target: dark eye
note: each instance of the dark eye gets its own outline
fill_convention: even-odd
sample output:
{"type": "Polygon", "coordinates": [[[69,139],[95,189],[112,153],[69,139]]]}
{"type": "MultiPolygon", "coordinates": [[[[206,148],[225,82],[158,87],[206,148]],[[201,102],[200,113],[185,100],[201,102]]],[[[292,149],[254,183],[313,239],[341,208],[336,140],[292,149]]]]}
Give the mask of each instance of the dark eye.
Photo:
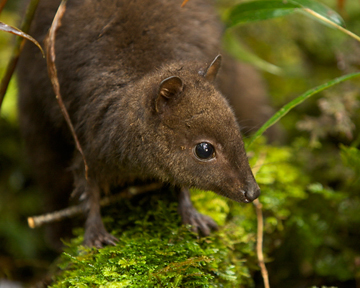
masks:
{"type": "Polygon", "coordinates": [[[202,160],[209,160],[215,157],[215,150],[213,146],[210,143],[206,142],[202,142],[196,145],[194,150],[197,157],[202,160]]]}

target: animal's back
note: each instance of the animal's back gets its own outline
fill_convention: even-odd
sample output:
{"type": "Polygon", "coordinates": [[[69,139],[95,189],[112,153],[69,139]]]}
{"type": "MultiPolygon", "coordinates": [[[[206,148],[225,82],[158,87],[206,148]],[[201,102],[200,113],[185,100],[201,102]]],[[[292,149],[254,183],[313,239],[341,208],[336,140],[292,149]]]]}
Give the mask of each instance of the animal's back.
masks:
{"type": "MultiPolygon", "coordinates": [[[[56,36],[56,63],[62,96],[88,160],[94,182],[75,178],[75,188],[83,189],[94,205],[104,184],[114,185],[123,175],[165,180],[177,185],[195,186],[216,191],[236,200],[248,201],[257,196],[259,192],[248,165],[235,119],[226,101],[204,77],[206,71],[198,71],[199,63],[210,63],[220,50],[222,27],[209,1],[191,0],[181,9],[179,1],[159,0],[109,0],[105,1],[89,0],[68,0],[67,8],[56,36]],[[179,142],[195,144],[191,141],[208,132],[222,143],[219,149],[225,149],[224,153],[227,164],[219,164],[219,168],[211,170],[194,158],[191,145],[185,152],[178,148],[179,142]],[[164,86],[163,102],[168,92],[194,96],[184,96],[188,104],[181,103],[178,110],[173,111],[178,120],[174,122],[169,121],[152,105],[156,102],[148,98],[154,96],[165,80],[164,75],[176,77],[164,86]],[[154,149],[146,154],[140,145],[154,149]],[[202,173],[201,169],[214,172],[211,179],[207,173],[202,173]],[[120,160],[127,156],[134,161],[120,160]],[[224,131],[223,125],[227,125],[228,131],[224,131]],[[171,91],[174,84],[177,90],[171,91]]],[[[46,63],[33,44],[27,44],[19,64],[20,96],[19,104],[21,128],[38,181],[51,196],[55,205],[47,207],[52,210],[59,208],[73,189],[73,177],[68,168],[82,170],[72,137],[60,111],[47,75],[46,63]]],[[[30,33],[39,41],[43,41],[60,1],[42,0],[30,33]]],[[[88,218],[88,227],[101,226],[89,233],[89,243],[93,245],[97,241],[108,243],[112,241],[100,224],[98,214],[95,221],[88,218]],[[91,238],[99,232],[104,234],[105,241],[91,238]]],[[[230,74],[227,81],[237,78],[230,74]]]]}
{"type": "MultiPolygon", "coordinates": [[[[143,0],[139,1],[127,0],[110,1],[74,0],[68,2],[66,11],[56,37],[57,65],[62,94],[65,99],[74,105],[73,110],[69,107],[70,113],[77,110],[79,102],[88,100],[81,98],[93,89],[107,91],[115,86],[124,85],[136,79],[170,61],[193,60],[208,62],[220,51],[221,26],[213,9],[208,1],[196,0],[190,2],[182,9],[177,1],[157,0],[143,0]],[[85,86],[83,81],[75,81],[80,78],[88,80],[85,86]],[[71,95],[83,90],[87,90],[80,95],[71,95]]],[[[50,97],[53,93],[47,74],[45,63],[36,47],[28,44],[20,63],[19,75],[22,86],[20,91],[21,99],[35,97],[34,101],[46,104],[45,113],[56,122],[62,121],[54,97],[50,97]],[[33,95],[30,91],[38,90],[37,96],[33,95]]],[[[54,0],[40,2],[31,34],[42,43],[60,1],[54,0]]],[[[23,105],[27,111],[28,102],[27,103],[23,105]]]]}

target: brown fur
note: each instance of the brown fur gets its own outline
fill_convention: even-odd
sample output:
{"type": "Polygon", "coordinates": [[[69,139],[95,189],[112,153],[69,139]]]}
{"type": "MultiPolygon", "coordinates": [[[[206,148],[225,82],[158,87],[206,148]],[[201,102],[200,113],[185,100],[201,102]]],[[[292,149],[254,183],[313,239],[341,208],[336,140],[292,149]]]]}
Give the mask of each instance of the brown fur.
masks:
{"type": "MultiPolygon", "coordinates": [[[[119,0],[115,1],[73,0],[69,3],[56,39],[57,66],[61,92],[85,154],[89,168],[89,181],[85,180],[83,163],[79,153],[75,150],[72,138],[57,105],[46,71],[45,61],[32,45],[27,45],[19,65],[20,92],[20,120],[30,157],[39,181],[48,193],[68,195],[71,185],[70,166],[73,172],[75,193],[87,195],[90,211],[86,221],[85,244],[98,246],[113,243],[116,239],[105,231],[100,217],[99,198],[101,192],[137,180],[154,180],[172,184],[179,190],[180,212],[184,222],[192,224],[206,235],[215,225],[211,219],[199,214],[189,203],[188,188],[193,187],[213,191],[237,201],[247,202],[256,198],[260,193],[249,166],[236,119],[226,99],[215,87],[213,81],[218,71],[220,58],[213,65],[209,65],[220,49],[221,26],[210,4],[202,0],[191,0],[182,10],[177,1],[161,0],[119,0]],[[209,142],[215,147],[215,158],[209,161],[199,160],[194,153],[194,147],[201,142],[209,142]]],[[[42,0],[39,6],[31,34],[41,42],[44,38],[59,1],[42,0]]]]}

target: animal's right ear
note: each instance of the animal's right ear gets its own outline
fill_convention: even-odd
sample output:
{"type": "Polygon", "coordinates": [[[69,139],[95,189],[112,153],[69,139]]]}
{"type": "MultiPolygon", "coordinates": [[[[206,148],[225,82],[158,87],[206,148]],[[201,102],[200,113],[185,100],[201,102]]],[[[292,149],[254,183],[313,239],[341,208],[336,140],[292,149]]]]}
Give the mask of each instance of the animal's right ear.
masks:
{"type": "Polygon", "coordinates": [[[213,61],[207,69],[204,75],[204,76],[209,82],[213,83],[215,80],[218,73],[220,69],[221,65],[222,56],[220,54],[218,55],[217,55],[213,61]]]}
{"type": "Polygon", "coordinates": [[[156,100],[155,101],[155,109],[157,113],[163,113],[164,111],[171,101],[175,99],[183,90],[183,82],[180,78],[176,76],[172,76],[163,80],[160,84],[156,100]]]}

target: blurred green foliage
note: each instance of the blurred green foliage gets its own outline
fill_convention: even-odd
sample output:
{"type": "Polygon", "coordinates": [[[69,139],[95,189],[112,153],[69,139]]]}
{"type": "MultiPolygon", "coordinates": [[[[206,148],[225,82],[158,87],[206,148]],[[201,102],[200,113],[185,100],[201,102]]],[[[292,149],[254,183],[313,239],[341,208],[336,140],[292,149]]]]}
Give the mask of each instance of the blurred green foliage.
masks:
{"type": "MultiPolygon", "coordinates": [[[[360,146],[359,126],[360,122],[359,79],[338,85],[308,100],[293,110],[280,121],[287,135],[281,146],[268,145],[263,138],[253,144],[248,152],[252,167],[259,170],[256,176],[262,190],[260,198],[265,219],[264,249],[272,287],[309,287],[314,286],[359,287],[360,279],[360,146]]],[[[169,285],[173,287],[263,287],[255,256],[256,214],[252,205],[240,205],[211,193],[193,190],[191,196],[198,211],[212,216],[222,228],[210,237],[199,239],[180,224],[172,194],[161,197],[157,195],[147,196],[138,203],[126,201],[107,210],[106,223],[120,239],[118,246],[95,250],[80,247],[82,230],[77,230],[78,237],[71,242],[59,261],[64,272],[56,276],[54,287],[101,285],[111,287],[144,286],[159,287],[169,285]]],[[[291,16],[240,26],[227,31],[225,46],[243,60],[254,63],[262,69],[270,91],[273,107],[280,107],[309,89],[347,73],[360,71],[360,45],[340,32],[318,23],[298,13],[291,16]]],[[[15,279],[30,282],[40,273],[46,270],[53,255],[45,243],[42,230],[29,230],[26,224],[26,216],[41,213],[43,204],[41,194],[32,182],[24,159],[22,146],[16,122],[16,84],[14,81],[6,96],[0,120],[0,274],[0,278],[15,279]]],[[[350,30],[360,35],[360,2],[347,0],[341,14],[350,30]]],[[[0,76],[3,72],[9,55],[11,39],[4,33],[0,33],[0,76]]],[[[16,17],[14,12],[2,12],[1,21],[11,24],[16,17]]],[[[320,2],[336,9],[336,1],[324,0],[320,2]]],[[[226,11],[229,6],[221,0],[220,11],[226,11]]]]}
{"type": "MultiPolygon", "coordinates": [[[[42,213],[43,209],[43,203],[42,196],[30,178],[30,172],[28,168],[20,134],[18,130],[17,120],[16,97],[17,92],[16,79],[13,78],[8,89],[5,99],[1,108],[0,127],[0,244],[0,279],[4,278],[9,279],[20,279],[24,281],[30,281],[47,270],[49,263],[54,258],[54,253],[50,251],[44,240],[43,230],[32,230],[28,228],[26,218],[31,215],[42,213]]],[[[0,32],[0,78],[4,73],[5,69],[11,54],[14,38],[8,33],[0,32]]],[[[14,11],[4,10],[1,15],[0,21],[14,26],[19,20],[18,14],[14,11]]]]}
{"type": "MultiPolygon", "coordinates": [[[[282,164],[284,158],[273,152],[266,152],[267,162],[286,176],[275,186],[271,179],[263,178],[262,174],[266,166],[262,167],[256,178],[262,185],[261,201],[264,205],[264,213],[266,217],[266,231],[264,248],[271,260],[268,264],[271,285],[275,287],[308,287],[312,285],[335,285],[339,287],[358,287],[360,272],[360,244],[359,218],[356,212],[360,210],[359,193],[360,189],[359,132],[360,121],[359,82],[354,79],[325,91],[302,104],[293,110],[280,121],[286,129],[288,136],[284,150],[291,154],[291,158],[286,161],[297,168],[297,173],[282,164]],[[296,199],[288,192],[294,189],[299,191],[296,199]],[[279,202],[279,205],[267,206],[272,203],[279,202]]],[[[232,31],[246,48],[254,52],[256,56],[282,69],[281,73],[263,73],[267,80],[274,105],[280,107],[310,88],[347,73],[359,71],[360,63],[360,44],[337,31],[300,15],[294,14],[288,17],[238,27],[232,31]]],[[[347,24],[349,30],[360,33],[360,4],[356,1],[346,1],[345,10],[341,13],[347,24]]],[[[336,9],[335,1],[319,1],[336,9]]],[[[262,152],[267,149],[260,145],[262,152]]]]}
{"type": "MultiPolygon", "coordinates": [[[[16,84],[16,80],[13,78],[8,88],[7,94],[1,108],[1,115],[2,119],[8,120],[12,124],[16,124],[17,115],[16,104],[16,97],[17,91],[16,84]]],[[[10,58],[12,50],[12,44],[14,43],[13,38],[11,34],[0,31],[0,73],[1,77],[5,72],[6,66],[10,58]]],[[[4,11],[1,15],[0,20],[5,23],[9,25],[15,25],[19,21],[18,16],[15,12],[4,11]]]]}

